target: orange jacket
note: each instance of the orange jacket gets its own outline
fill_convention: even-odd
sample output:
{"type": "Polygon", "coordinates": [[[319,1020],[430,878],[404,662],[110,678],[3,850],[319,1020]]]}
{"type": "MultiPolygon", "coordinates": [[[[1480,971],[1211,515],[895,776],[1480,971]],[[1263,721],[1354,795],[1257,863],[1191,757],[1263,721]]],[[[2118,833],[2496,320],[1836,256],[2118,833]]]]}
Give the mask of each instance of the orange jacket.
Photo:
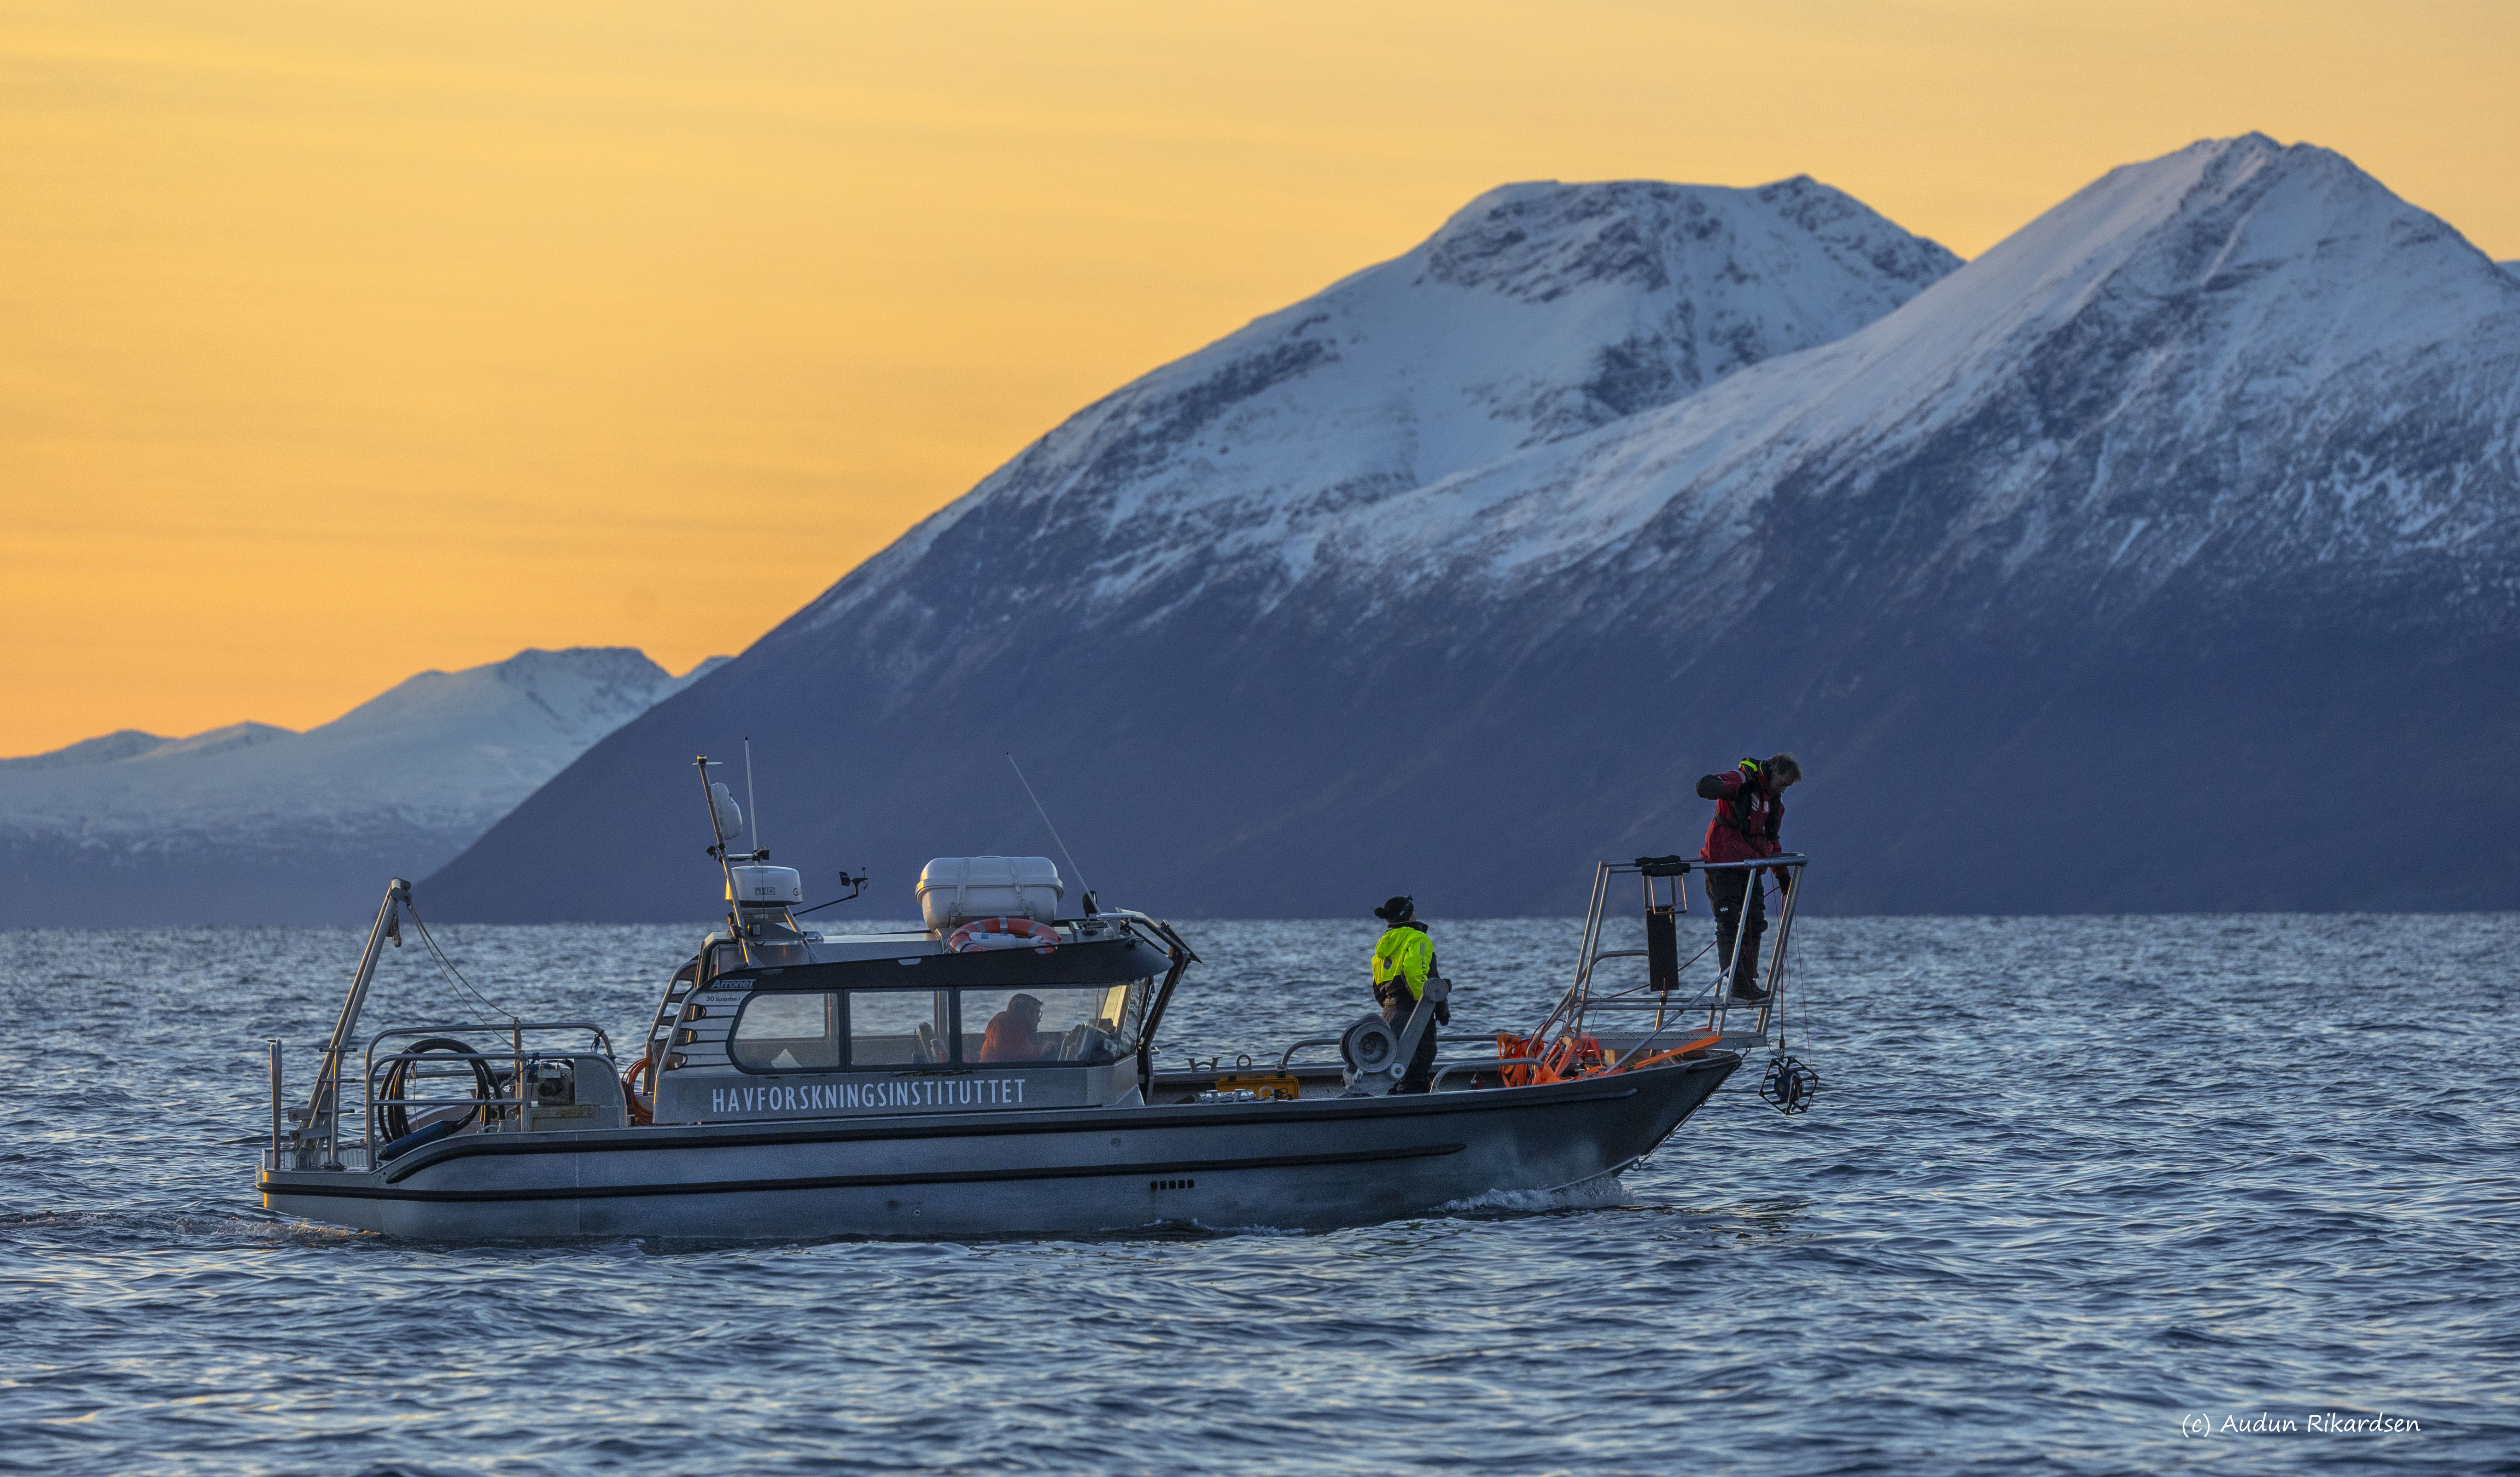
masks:
{"type": "Polygon", "coordinates": [[[1038,1060],[1045,1054],[1039,1032],[1017,1020],[1011,1011],[1002,1010],[993,1017],[987,1027],[977,1059],[984,1062],[1038,1060]]]}

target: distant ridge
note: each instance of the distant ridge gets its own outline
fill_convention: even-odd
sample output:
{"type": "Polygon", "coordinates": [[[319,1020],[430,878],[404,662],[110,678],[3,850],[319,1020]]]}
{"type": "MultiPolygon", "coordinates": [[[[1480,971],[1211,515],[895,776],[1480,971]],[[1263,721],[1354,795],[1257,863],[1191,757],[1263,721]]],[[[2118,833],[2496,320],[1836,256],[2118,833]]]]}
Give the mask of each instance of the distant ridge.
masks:
{"type": "Polygon", "coordinates": [[[128,759],[160,747],[174,740],[136,730],[121,730],[111,734],[78,741],[60,749],[29,756],[0,758],[0,771],[35,771],[83,767],[128,759]]]}
{"type": "Polygon", "coordinates": [[[2501,752],[2520,723],[2520,281],[2337,154],[2248,134],[2112,170],[1965,267],[1822,187],[1518,186],[1481,198],[1427,242],[1092,404],[795,614],[707,685],[624,725],[427,883],[441,907],[480,918],[667,918],[712,897],[675,768],[746,733],[778,789],[781,859],[908,880],[924,856],[1039,847],[1038,822],[996,776],[1015,748],[1104,893],[1184,915],[1347,915],[1397,890],[1450,916],[1578,909],[1596,858],[1694,848],[1706,819],[1688,782],[1741,754],[1795,747],[1813,778],[1789,804],[1790,838],[1816,852],[1814,908],[1941,912],[2520,907],[2520,780],[2482,765],[2419,827],[2379,824],[2372,782],[2428,756],[2501,752]]]}
{"type": "Polygon", "coordinates": [[[43,754],[0,760],[0,927],[105,922],[260,922],[344,919],[391,874],[422,874],[460,849],[587,746],[727,660],[716,656],[677,680],[634,649],[527,649],[504,661],[454,673],[425,672],[308,733],[245,722],[179,738],[123,730],[43,754]]]}
{"type": "Polygon", "coordinates": [[[241,748],[275,739],[298,737],[294,731],[248,721],[181,738],[166,738],[129,729],[79,741],[57,750],[30,756],[0,759],[0,772],[29,772],[86,768],[133,760],[169,758],[178,755],[202,756],[241,748]]]}

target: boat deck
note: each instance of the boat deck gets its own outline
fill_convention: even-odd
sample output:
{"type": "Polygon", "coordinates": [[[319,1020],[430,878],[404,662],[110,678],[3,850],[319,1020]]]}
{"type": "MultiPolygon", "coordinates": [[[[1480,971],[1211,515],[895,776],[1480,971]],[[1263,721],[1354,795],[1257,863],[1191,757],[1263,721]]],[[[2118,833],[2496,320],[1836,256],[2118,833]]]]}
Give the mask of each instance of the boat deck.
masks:
{"type": "MultiPolygon", "coordinates": [[[[1154,1105],[1195,1103],[1208,1094],[1250,1090],[1263,1097],[1283,1096],[1290,1085],[1297,1099],[1340,1097],[1346,1088],[1342,1065],[1334,1056],[1321,1057],[1320,1052],[1336,1051],[1337,1038],[1312,1038],[1297,1043],[1276,1061],[1252,1056],[1189,1058],[1189,1066],[1153,1071],[1147,1098],[1154,1105]],[[1297,1061],[1295,1055],[1311,1051],[1317,1059],[1297,1061]]],[[[1768,1045],[1767,1012],[1754,1006],[1736,1006],[1728,1016],[1719,1011],[1711,1023],[1703,1007],[1687,1016],[1673,1007],[1659,1030],[1648,1013],[1631,1030],[1598,1030],[1592,1033],[1603,1049],[1605,1065],[1616,1065],[1642,1049],[1647,1053],[1687,1046],[1712,1034],[1716,1039],[1702,1043],[1707,1050],[1742,1052],[1768,1045]]],[[[1441,1034],[1432,1090],[1441,1093],[1484,1091],[1505,1086],[1494,1034],[1441,1034]]]]}

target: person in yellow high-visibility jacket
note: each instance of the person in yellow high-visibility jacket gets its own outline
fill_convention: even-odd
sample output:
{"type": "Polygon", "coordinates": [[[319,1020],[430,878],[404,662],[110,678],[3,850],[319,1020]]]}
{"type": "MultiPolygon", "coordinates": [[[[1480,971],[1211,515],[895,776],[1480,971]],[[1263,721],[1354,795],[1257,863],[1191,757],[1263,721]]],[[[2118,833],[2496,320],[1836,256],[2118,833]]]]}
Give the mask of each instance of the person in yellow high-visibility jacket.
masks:
{"type": "MultiPolygon", "coordinates": [[[[1424,992],[1426,978],[1438,973],[1433,946],[1425,925],[1415,918],[1413,898],[1397,895],[1373,911],[1375,917],[1386,921],[1386,930],[1376,942],[1372,961],[1373,990],[1384,1018],[1396,1034],[1402,1032],[1424,992]]],[[[1437,1032],[1431,1028],[1425,1032],[1394,1094],[1425,1093],[1429,1090],[1432,1063],[1437,1052],[1437,1032]]],[[[1436,1024],[1449,1023],[1449,1007],[1442,1000],[1435,1005],[1436,1024]]]]}

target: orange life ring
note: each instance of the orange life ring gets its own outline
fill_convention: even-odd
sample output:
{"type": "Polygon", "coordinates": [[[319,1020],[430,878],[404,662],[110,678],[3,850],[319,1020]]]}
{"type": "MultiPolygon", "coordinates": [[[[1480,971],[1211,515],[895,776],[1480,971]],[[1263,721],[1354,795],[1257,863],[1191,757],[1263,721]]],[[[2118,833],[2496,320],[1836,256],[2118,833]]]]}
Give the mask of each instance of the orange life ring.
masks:
{"type": "Polygon", "coordinates": [[[652,1076],[652,1057],[644,1052],[624,1073],[622,1081],[629,1121],[635,1126],[651,1126],[652,1122],[652,1109],[641,1101],[641,1091],[636,1084],[643,1073],[652,1076]]]}
{"type": "Polygon", "coordinates": [[[958,953],[974,948],[1007,947],[1003,945],[976,944],[983,935],[999,935],[1011,938],[1034,940],[1034,952],[1044,954],[1052,953],[1061,942],[1056,928],[1028,918],[999,917],[972,920],[954,931],[945,941],[946,951],[958,953]]]}

